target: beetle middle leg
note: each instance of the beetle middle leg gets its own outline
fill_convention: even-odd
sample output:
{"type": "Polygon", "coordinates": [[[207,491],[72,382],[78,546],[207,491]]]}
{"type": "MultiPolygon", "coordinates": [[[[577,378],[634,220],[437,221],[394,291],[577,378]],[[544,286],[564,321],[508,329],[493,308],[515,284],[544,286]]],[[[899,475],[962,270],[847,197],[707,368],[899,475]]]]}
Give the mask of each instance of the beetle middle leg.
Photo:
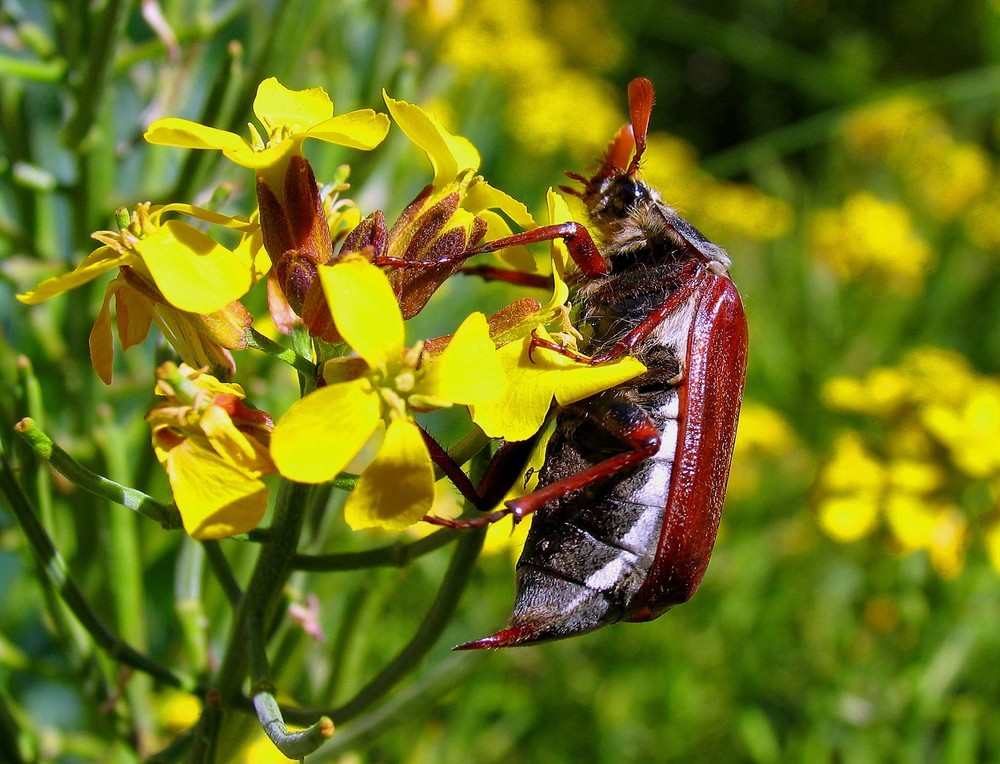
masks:
{"type": "MultiPolygon", "coordinates": [[[[460,529],[480,528],[511,516],[516,523],[547,504],[577,490],[585,488],[597,482],[614,477],[654,456],[659,450],[661,442],[661,431],[640,406],[620,400],[614,395],[600,394],[588,400],[586,414],[581,415],[603,440],[613,443],[612,454],[572,474],[556,476],[553,481],[529,494],[508,502],[502,507],[475,518],[455,520],[430,516],[424,518],[426,523],[460,529]]],[[[503,491],[495,492],[490,498],[497,502],[507,490],[508,486],[503,491]]],[[[482,500],[481,507],[486,508],[493,505],[482,500]]],[[[484,496],[483,491],[477,491],[476,496],[484,496]]]]}

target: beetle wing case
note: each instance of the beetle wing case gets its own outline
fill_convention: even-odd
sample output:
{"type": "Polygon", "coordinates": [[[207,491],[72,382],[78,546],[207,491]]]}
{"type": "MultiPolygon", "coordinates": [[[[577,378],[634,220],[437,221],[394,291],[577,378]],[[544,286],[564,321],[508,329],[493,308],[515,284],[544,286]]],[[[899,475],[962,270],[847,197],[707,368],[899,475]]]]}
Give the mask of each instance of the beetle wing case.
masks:
{"type": "Polygon", "coordinates": [[[747,325],[740,296],[728,277],[707,272],[694,291],[690,307],[665,318],[661,338],[678,337],[684,371],[681,381],[642,403],[633,402],[629,383],[561,411],[548,452],[540,486],[588,469],[624,446],[608,433],[650,420],[663,436],[657,453],[629,471],[616,473],[546,505],[536,513],[517,567],[517,596],[508,627],[493,635],[458,647],[464,649],[518,646],[577,635],[620,620],[647,621],[690,598],[704,576],[715,541],[729,473],[746,367],[747,325]]]}

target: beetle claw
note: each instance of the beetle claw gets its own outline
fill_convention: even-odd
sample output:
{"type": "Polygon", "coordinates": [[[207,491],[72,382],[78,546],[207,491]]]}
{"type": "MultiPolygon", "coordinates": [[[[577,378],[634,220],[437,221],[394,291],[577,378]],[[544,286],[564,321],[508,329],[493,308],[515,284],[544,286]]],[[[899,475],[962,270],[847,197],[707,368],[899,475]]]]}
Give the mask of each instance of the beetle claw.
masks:
{"type": "Polygon", "coordinates": [[[458,645],[451,649],[458,651],[503,648],[536,642],[539,630],[536,626],[529,624],[516,625],[501,630],[492,635],[458,645]]]}

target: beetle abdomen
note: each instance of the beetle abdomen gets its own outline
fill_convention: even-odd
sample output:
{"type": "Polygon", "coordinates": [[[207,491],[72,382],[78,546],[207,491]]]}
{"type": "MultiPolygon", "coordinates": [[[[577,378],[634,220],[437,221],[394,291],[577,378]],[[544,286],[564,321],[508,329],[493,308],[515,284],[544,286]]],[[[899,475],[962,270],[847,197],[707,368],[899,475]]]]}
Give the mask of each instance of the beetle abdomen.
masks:
{"type": "Polygon", "coordinates": [[[539,483],[541,487],[589,468],[623,448],[606,424],[634,418],[652,418],[663,435],[658,453],[630,470],[557,499],[536,512],[517,567],[515,603],[508,627],[480,646],[525,644],[577,635],[626,618],[631,612],[633,601],[651,567],[662,528],[676,442],[677,391],[670,390],[660,395],[652,417],[642,405],[625,403],[613,391],[588,400],[585,407],[570,406],[560,414],[539,483]]]}

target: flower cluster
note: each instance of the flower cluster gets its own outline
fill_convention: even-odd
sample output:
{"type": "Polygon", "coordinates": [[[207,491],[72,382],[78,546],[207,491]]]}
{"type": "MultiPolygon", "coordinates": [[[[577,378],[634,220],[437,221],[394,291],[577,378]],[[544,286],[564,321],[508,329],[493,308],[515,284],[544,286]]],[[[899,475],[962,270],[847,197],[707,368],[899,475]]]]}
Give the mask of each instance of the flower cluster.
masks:
{"type": "Polygon", "coordinates": [[[961,572],[972,528],[986,528],[982,538],[994,567],[1000,571],[1000,379],[977,374],[959,354],[935,348],[913,350],[898,367],[875,368],[862,378],[842,377],[829,380],[823,392],[828,407],[858,416],[875,426],[844,430],[837,438],[818,478],[818,508],[820,524],[831,537],[846,542],[863,538],[884,527],[894,547],[903,554],[923,549],[940,575],[949,578],[961,572]]]}
{"type": "MultiPolygon", "coordinates": [[[[156,393],[164,398],[148,414],[155,454],[165,469],[186,530],[197,539],[213,539],[248,532],[265,516],[270,491],[262,478],[275,472],[290,481],[325,484],[348,470],[359,475],[345,505],[345,520],[354,528],[406,529],[433,510],[436,471],[419,416],[456,405],[469,410],[469,427],[479,426],[489,439],[530,439],[542,426],[553,402],[568,403],[625,381],[645,371],[633,358],[593,367],[552,352],[527,353],[532,336],[554,337],[572,347],[575,331],[568,322],[565,248],[552,243],[551,296],[546,304],[524,297],[490,317],[473,311],[446,338],[407,338],[406,320],[417,314],[478,245],[511,235],[510,221],[526,230],[537,226],[526,207],[479,176],[480,157],[472,143],[447,131],[435,117],[415,105],[383,95],[389,116],[366,109],[338,115],[323,89],[292,91],[271,77],[260,84],[253,108],[262,130],[250,125],[250,139],[176,117],[153,122],[144,136],[151,144],[217,151],[254,174],[258,208],[239,218],[187,205],[139,205],[132,214],[119,213],[119,231],[94,234],[102,244],[72,272],[48,280],[19,298],[35,304],[115,270],[91,337],[91,357],[103,381],[112,379],[112,303],[123,350],[141,343],[155,322],[183,364],[166,363],[157,370],[156,393]],[[390,130],[390,119],[430,161],[434,178],[390,227],[380,210],[367,215],[341,195],[345,170],[324,194],[302,149],[307,138],[365,151],[375,150],[390,130]],[[232,351],[268,348],[298,369],[304,396],[283,412],[264,413],[248,403],[232,351]],[[242,298],[266,279],[269,316],[280,331],[309,338],[307,358],[291,352],[256,332],[242,298]],[[208,224],[228,231],[236,247],[223,246],[204,229],[208,224]]],[[[516,247],[501,252],[502,267],[535,269],[534,257],[516,247]]],[[[571,218],[561,198],[549,193],[549,223],[571,218]]]]}
{"type": "Polygon", "coordinates": [[[810,249],[815,257],[828,264],[841,279],[849,281],[868,277],[880,283],[888,281],[900,289],[911,290],[920,284],[931,260],[931,249],[915,229],[906,207],[898,203],[884,201],[865,190],[851,195],[840,209],[826,209],[814,211],[810,216],[808,230],[810,249]]]}

